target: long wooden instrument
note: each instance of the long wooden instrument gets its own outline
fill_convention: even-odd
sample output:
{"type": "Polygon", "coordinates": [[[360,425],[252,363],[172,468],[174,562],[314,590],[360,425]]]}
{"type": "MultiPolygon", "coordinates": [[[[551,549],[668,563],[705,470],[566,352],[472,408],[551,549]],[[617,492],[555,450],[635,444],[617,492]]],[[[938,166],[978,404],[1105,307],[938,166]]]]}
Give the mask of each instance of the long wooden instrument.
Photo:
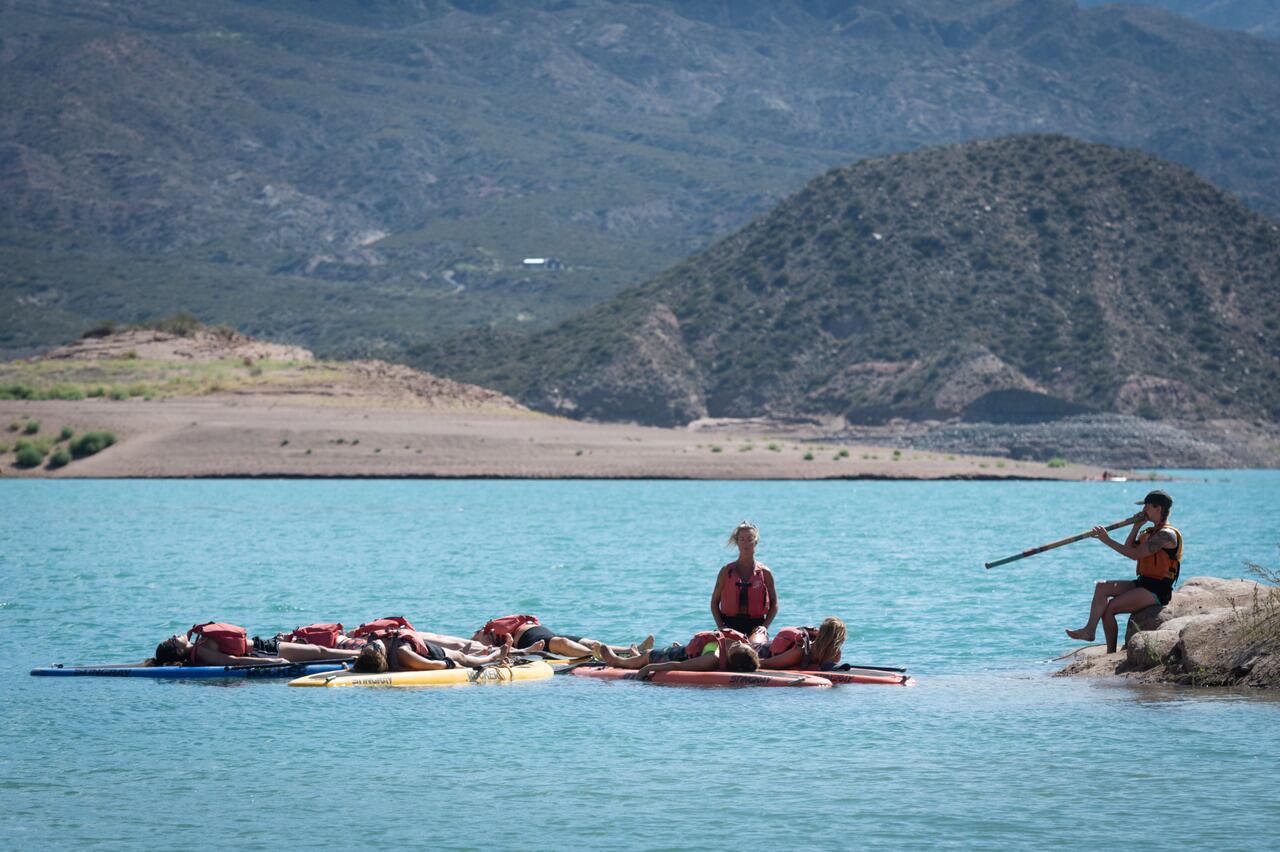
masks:
{"type": "MultiPolygon", "coordinates": [[[[1093,537],[1093,532],[1090,530],[1079,534],[1030,549],[1015,555],[985,563],[984,568],[989,569],[1044,552],[1076,542],[1084,539],[1093,537]]],[[[1135,523],[1135,517],[1131,516],[1104,527],[1108,531],[1112,531],[1135,523]]]]}

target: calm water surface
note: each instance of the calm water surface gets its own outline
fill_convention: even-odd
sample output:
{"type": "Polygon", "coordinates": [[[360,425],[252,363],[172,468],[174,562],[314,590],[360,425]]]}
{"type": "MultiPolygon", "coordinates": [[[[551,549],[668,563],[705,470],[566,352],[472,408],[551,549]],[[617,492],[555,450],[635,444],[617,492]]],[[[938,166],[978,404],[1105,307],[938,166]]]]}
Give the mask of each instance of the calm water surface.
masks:
{"type": "MultiPolygon", "coordinates": [[[[1049,659],[1072,647],[1060,631],[1082,621],[1094,578],[1130,575],[1131,565],[1093,541],[988,572],[982,562],[1131,513],[1144,483],[908,483],[0,481],[0,635],[10,656],[0,673],[0,848],[65,845],[128,849],[298,846],[571,849],[1107,846],[1270,849],[1280,828],[1280,695],[1147,688],[1051,679],[1049,659]],[[761,525],[760,558],[774,569],[782,602],[778,626],[840,614],[852,628],[846,660],[912,668],[918,688],[847,687],[830,690],[691,690],[563,678],[527,684],[409,691],[287,689],[282,682],[226,683],[29,678],[33,665],[141,660],[163,638],[200,620],[229,620],[264,634],[306,623],[404,613],[421,627],[468,635],[490,616],[525,610],[560,629],[624,643],[654,631],[660,642],[683,641],[710,621],[707,606],[716,569],[734,555],[722,542],[743,517],[761,525]]],[[[1280,473],[1200,471],[1169,487],[1187,543],[1184,575],[1243,576],[1245,561],[1280,562],[1280,473]]]]}

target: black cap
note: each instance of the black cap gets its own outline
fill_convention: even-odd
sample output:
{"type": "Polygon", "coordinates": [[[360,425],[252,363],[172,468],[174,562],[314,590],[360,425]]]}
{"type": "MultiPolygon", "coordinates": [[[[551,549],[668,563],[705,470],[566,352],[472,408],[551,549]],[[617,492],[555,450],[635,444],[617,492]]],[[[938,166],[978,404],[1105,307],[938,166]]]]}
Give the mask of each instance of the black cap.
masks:
{"type": "Polygon", "coordinates": [[[1162,507],[1167,510],[1171,508],[1173,502],[1171,496],[1162,490],[1155,490],[1148,493],[1143,500],[1137,501],[1136,505],[1144,505],[1148,504],[1162,507]]]}

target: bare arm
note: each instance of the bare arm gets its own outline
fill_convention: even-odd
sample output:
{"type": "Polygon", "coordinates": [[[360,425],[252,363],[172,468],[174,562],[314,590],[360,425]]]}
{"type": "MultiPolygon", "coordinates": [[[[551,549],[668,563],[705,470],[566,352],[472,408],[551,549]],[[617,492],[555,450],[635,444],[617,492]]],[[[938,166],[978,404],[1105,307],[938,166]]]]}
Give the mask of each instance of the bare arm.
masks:
{"type": "Polygon", "coordinates": [[[240,656],[224,654],[215,647],[210,647],[211,643],[202,642],[196,645],[195,664],[207,666],[248,665],[268,665],[286,663],[290,661],[280,657],[270,657],[240,656]]]}
{"type": "Polygon", "coordinates": [[[1136,544],[1138,535],[1146,520],[1144,512],[1138,512],[1133,519],[1133,524],[1126,539],[1125,546],[1131,547],[1136,544]]]}
{"type": "Polygon", "coordinates": [[[763,626],[767,629],[776,617],[778,610],[778,601],[772,571],[766,568],[763,572],[765,583],[770,603],[768,612],[766,614],[763,626]]]}
{"type": "Polygon", "coordinates": [[[722,615],[720,611],[720,602],[721,592],[729,567],[725,566],[720,571],[717,577],[710,605],[712,615],[718,630],[725,629],[722,615]]]}
{"type": "Polygon", "coordinates": [[[719,662],[718,653],[713,652],[702,655],[698,657],[678,662],[651,663],[639,669],[639,675],[641,679],[646,679],[656,673],[667,671],[711,671],[719,668],[719,662]]]}
{"type": "Polygon", "coordinates": [[[792,669],[803,665],[804,650],[798,645],[780,654],[770,657],[760,659],[760,669],[792,669]]]}
{"type": "Polygon", "coordinates": [[[446,669],[450,667],[449,662],[430,659],[423,657],[410,649],[401,645],[397,650],[396,655],[395,668],[406,671],[429,671],[446,669]]]}
{"type": "Polygon", "coordinates": [[[1133,560],[1138,560],[1151,555],[1164,548],[1174,547],[1175,543],[1172,535],[1166,531],[1160,531],[1153,534],[1140,544],[1132,544],[1127,541],[1124,545],[1117,542],[1109,536],[1104,528],[1100,526],[1094,528],[1094,533],[1099,540],[1118,553],[1133,560]]]}

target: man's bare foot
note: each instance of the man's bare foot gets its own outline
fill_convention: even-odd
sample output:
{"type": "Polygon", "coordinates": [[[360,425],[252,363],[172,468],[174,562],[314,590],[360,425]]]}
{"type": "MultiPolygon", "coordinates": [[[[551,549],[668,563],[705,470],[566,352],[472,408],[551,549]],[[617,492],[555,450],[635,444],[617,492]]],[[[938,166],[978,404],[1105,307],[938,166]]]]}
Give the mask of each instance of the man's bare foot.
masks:
{"type": "Polygon", "coordinates": [[[1070,629],[1066,629],[1065,632],[1068,637],[1078,640],[1092,642],[1095,638],[1095,633],[1086,633],[1084,629],[1080,629],[1074,630],[1070,629]]]}
{"type": "Polygon", "coordinates": [[[536,654],[542,652],[546,645],[545,640],[540,640],[521,650],[521,654],[536,654]]]}
{"type": "Polygon", "coordinates": [[[649,635],[637,646],[637,655],[646,653],[654,648],[655,638],[653,635],[649,635]]]}

